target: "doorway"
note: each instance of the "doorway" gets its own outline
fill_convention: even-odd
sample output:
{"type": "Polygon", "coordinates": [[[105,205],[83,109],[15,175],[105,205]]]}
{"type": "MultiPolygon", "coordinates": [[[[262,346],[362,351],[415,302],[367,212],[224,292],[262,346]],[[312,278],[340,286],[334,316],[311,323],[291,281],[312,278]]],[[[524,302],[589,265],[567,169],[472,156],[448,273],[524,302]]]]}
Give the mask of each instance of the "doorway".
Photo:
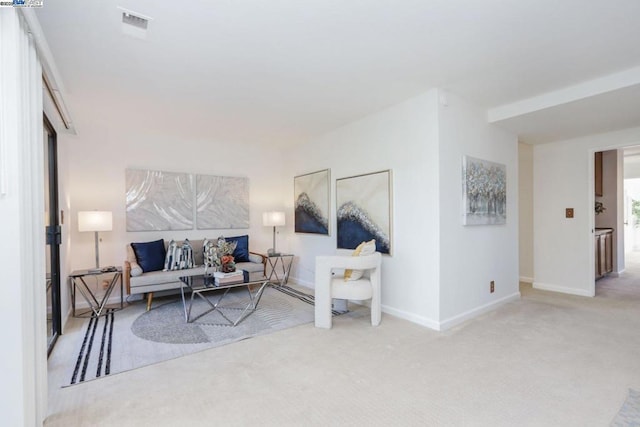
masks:
{"type": "Polygon", "coordinates": [[[44,180],[44,211],[46,243],[45,250],[46,274],[44,279],[46,292],[47,346],[49,355],[50,354],[61,332],[60,268],[60,255],[61,233],[58,202],[58,178],[57,155],[57,134],[45,114],[43,120],[44,180]]]}

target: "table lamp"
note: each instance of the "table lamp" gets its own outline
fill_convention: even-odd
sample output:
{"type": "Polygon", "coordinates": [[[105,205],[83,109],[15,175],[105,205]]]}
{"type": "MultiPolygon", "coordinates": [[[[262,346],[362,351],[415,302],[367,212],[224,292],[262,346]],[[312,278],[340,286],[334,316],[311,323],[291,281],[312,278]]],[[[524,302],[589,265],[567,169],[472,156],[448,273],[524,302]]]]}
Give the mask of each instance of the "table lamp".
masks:
{"type": "Polygon", "coordinates": [[[96,270],[99,270],[99,239],[98,232],[103,231],[112,231],[112,212],[108,211],[80,211],[78,214],[78,229],[80,232],[93,231],[95,234],[95,252],[96,270]]]}
{"type": "Polygon", "coordinates": [[[280,211],[272,211],[268,212],[263,212],[263,226],[273,226],[273,247],[267,251],[269,255],[277,255],[276,246],[276,226],[285,226],[285,213],[280,211]]]}

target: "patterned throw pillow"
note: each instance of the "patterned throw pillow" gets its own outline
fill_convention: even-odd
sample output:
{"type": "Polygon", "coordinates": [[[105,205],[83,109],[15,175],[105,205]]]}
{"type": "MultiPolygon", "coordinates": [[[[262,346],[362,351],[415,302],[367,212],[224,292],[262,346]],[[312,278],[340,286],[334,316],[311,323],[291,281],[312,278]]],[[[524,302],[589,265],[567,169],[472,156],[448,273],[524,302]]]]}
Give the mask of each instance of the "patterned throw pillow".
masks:
{"type": "MultiPolygon", "coordinates": [[[[371,255],[376,252],[375,238],[367,242],[362,242],[354,251],[353,256],[362,256],[371,255]]],[[[358,280],[363,277],[364,271],[362,270],[356,270],[346,269],[344,275],[344,281],[353,281],[358,280]]]]}
{"type": "Polygon", "coordinates": [[[164,271],[193,268],[194,264],[193,257],[193,251],[190,242],[186,238],[182,245],[178,245],[174,240],[171,240],[168,246],[165,259],[164,271]]]}

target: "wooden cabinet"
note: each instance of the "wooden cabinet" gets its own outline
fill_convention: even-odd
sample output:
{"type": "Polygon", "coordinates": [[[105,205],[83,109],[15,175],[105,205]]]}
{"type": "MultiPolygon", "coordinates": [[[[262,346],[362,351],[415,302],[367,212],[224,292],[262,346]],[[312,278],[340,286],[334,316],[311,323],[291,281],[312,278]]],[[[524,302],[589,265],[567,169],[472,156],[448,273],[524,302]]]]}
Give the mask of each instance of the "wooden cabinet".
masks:
{"type": "Polygon", "coordinates": [[[613,271],[613,229],[607,228],[609,229],[596,229],[595,236],[595,274],[596,280],[613,271]]]}
{"type": "Polygon", "coordinates": [[[596,196],[603,196],[603,152],[596,152],[594,159],[594,173],[595,183],[594,187],[596,196]]]}

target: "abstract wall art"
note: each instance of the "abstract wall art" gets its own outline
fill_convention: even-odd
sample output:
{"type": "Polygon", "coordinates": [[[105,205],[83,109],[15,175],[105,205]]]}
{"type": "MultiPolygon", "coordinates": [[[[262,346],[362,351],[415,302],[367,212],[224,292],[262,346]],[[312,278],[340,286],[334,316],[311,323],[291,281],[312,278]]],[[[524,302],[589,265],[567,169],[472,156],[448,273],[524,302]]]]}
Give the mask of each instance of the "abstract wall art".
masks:
{"type": "Polygon", "coordinates": [[[196,221],[197,229],[224,229],[249,228],[249,179],[240,177],[228,177],[208,175],[196,175],[196,221]]]}
{"type": "Polygon", "coordinates": [[[337,247],[344,249],[355,249],[361,242],[376,239],[376,250],[384,254],[392,254],[392,170],[386,170],[378,172],[338,179],[336,181],[337,231],[337,247]]]}
{"type": "Polygon", "coordinates": [[[126,231],[187,230],[193,228],[193,208],[194,186],[192,176],[188,174],[146,170],[127,169],[125,173],[126,191],[126,231]]]}
{"type": "Polygon", "coordinates": [[[497,225],[506,223],[506,208],[507,186],[506,166],[501,164],[464,155],[462,171],[463,191],[463,225],[497,225]]]}
{"type": "Polygon", "coordinates": [[[330,235],[329,217],[330,201],[330,169],[323,170],[294,177],[294,196],[295,216],[294,220],[296,233],[308,233],[324,235],[330,235]]]}

